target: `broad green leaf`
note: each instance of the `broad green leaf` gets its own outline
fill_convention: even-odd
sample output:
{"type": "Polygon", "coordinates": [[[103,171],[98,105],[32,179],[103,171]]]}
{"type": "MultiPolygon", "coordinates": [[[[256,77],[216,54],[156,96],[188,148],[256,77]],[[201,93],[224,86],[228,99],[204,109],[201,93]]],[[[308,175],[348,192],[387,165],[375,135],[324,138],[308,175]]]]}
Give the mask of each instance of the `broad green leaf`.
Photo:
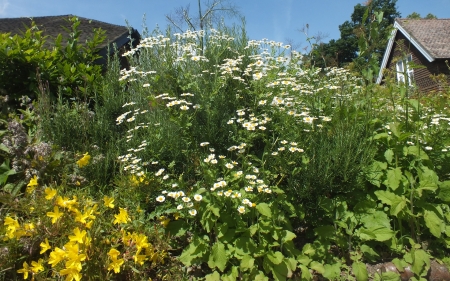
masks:
{"type": "Polygon", "coordinates": [[[312,280],[312,276],[309,270],[306,266],[302,265],[299,265],[299,267],[301,270],[301,279],[302,281],[305,280],[312,280]]]}
{"type": "Polygon", "coordinates": [[[388,228],[391,229],[390,220],[388,216],[385,212],[381,211],[376,211],[371,214],[369,214],[361,216],[360,220],[364,225],[367,229],[374,229],[382,227],[388,228]]]}
{"type": "Polygon", "coordinates": [[[246,271],[247,269],[251,269],[253,267],[255,259],[249,255],[245,255],[241,260],[240,267],[242,271],[246,271]]]}
{"type": "Polygon", "coordinates": [[[267,258],[274,264],[280,264],[283,260],[284,257],[282,253],[278,251],[276,252],[274,252],[270,251],[269,253],[268,251],[267,258]]]}
{"type": "Polygon", "coordinates": [[[402,178],[402,172],[400,167],[398,167],[394,169],[389,169],[387,172],[387,177],[384,183],[384,184],[390,188],[395,191],[399,186],[400,182],[402,178]]]}
{"type": "Polygon", "coordinates": [[[353,272],[355,276],[357,281],[367,281],[368,279],[368,274],[367,269],[365,264],[361,262],[354,262],[352,265],[353,272]]]}
{"type": "Polygon", "coordinates": [[[381,275],[381,280],[386,281],[401,281],[400,274],[399,274],[395,272],[387,271],[388,272],[383,272],[381,275]]]}
{"type": "Polygon", "coordinates": [[[239,271],[237,267],[235,266],[233,266],[229,272],[228,270],[228,274],[222,274],[221,279],[223,281],[236,281],[236,280],[239,275],[239,271]]]}
{"type": "Polygon", "coordinates": [[[380,133],[376,135],[372,138],[375,140],[384,138],[388,138],[389,136],[389,134],[387,133],[380,133]]]}
{"type": "Polygon", "coordinates": [[[354,206],[353,211],[356,213],[373,213],[376,207],[376,202],[373,200],[361,200],[354,206]]]}
{"type": "Polygon", "coordinates": [[[444,181],[439,184],[440,190],[439,188],[439,193],[437,197],[447,203],[450,203],[450,181],[444,181]]]}
{"type": "Polygon", "coordinates": [[[390,239],[394,236],[395,232],[394,231],[387,228],[377,228],[379,229],[370,230],[375,234],[376,238],[375,239],[380,242],[385,241],[390,239]]]}
{"type": "Polygon", "coordinates": [[[215,265],[219,270],[223,272],[226,266],[227,261],[227,257],[224,244],[220,242],[217,242],[213,245],[212,250],[212,254],[211,252],[212,259],[215,265]]]}
{"type": "Polygon", "coordinates": [[[308,243],[304,245],[302,249],[302,253],[306,255],[313,255],[315,252],[315,250],[310,243],[308,243]]]}
{"type": "Polygon", "coordinates": [[[361,245],[360,249],[363,254],[365,259],[367,259],[371,261],[375,261],[380,258],[379,257],[378,253],[373,250],[374,249],[369,246],[364,244],[365,245],[361,245]]]}
{"type": "Polygon", "coordinates": [[[268,277],[265,276],[263,272],[259,271],[258,275],[255,276],[254,280],[257,281],[267,281],[269,280],[268,277]]]}
{"type": "Polygon", "coordinates": [[[330,280],[339,280],[339,279],[341,272],[340,264],[339,263],[335,263],[331,265],[329,264],[325,264],[324,267],[325,270],[323,274],[322,273],[323,277],[324,277],[330,280]]]}
{"type": "Polygon", "coordinates": [[[208,207],[208,208],[216,217],[220,217],[220,211],[219,207],[214,206],[213,204],[209,204],[208,207]]]}
{"type": "Polygon", "coordinates": [[[375,161],[366,169],[365,174],[368,181],[378,187],[380,187],[381,182],[380,178],[384,175],[383,171],[387,169],[387,163],[383,162],[375,161]]]}
{"type": "Polygon", "coordinates": [[[297,237],[296,236],[294,233],[287,230],[283,230],[282,233],[284,234],[282,234],[283,236],[281,240],[282,240],[282,243],[286,243],[285,242],[293,240],[293,239],[297,237]]]}
{"type": "Polygon", "coordinates": [[[400,138],[400,130],[399,126],[400,127],[399,123],[392,122],[394,123],[389,123],[389,128],[392,133],[398,138],[400,138]]]}
{"type": "Polygon", "coordinates": [[[407,199],[403,196],[402,197],[398,196],[396,196],[396,197],[392,199],[392,203],[390,209],[390,214],[395,216],[399,215],[397,214],[402,211],[405,207],[407,203],[407,199]]]}
{"type": "Polygon", "coordinates": [[[272,267],[272,272],[274,279],[274,280],[281,281],[285,281],[288,276],[290,271],[287,266],[285,262],[280,262],[282,263],[276,264],[272,267]]]}
{"type": "Polygon", "coordinates": [[[388,205],[392,205],[392,200],[399,196],[391,192],[382,190],[378,190],[374,192],[378,199],[379,200],[383,202],[383,203],[388,205]]]}
{"type": "Polygon", "coordinates": [[[214,271],[214,272],[205,276],[205,281],[219,281],[221,280],[220,275],[217,271],[214,271]]]}
{"type": "Polygon", "coordinates": [[[171,220],[167,226],[166,228],[166,232],[171,234],[171,236],[175,236],[177,237],[181,236],[185,234],[187,229],[187,226],[183,220],[171,220]]]}
{"type": "Polygon", "coordinates": [[[435,237],[440,238],[443,230],[443,228],[441,227],[445,226],[445,222],[441,220],[437,214],[434,211],[426,210],[424,212],[424,218],[426,226],[428,227],[430,231],[435,237]]]}
{"type": "Polygon", "coordinates": [[[364,241],[374,240],[376,239],[376,235],[369,229],[364,228],[360,228],[357,232],[358,237],[364,241]]]}
{"type": "Polygon", "coordinates": [[[312,269],[316,271],[321,274],[323,274],[325,272],[325,268],[324,268],[323,264],[316,261],[312,261],[310,265],[308,266],[312,269]]]}
{"type": "Polygon", "coordinates": [[[384,154],[385,158],[386,159],[388,163],[392,163],[393,158],[394,154],[395,153],[391,150],[393,149],[390,149],[386,150],[384,154]]]}
{"type": "Polygon", "coordinates": [[[270,207],[267,203],[260,203],[256,205],[256,208],[260,214],[267,217],[271,217],[272,215],[270,207]]]}
{"type": "Polygon", "coordinates": [[[306,265],[310,265],[308,264],[312,261],[311,260],[308,256],[304,255],[300,255],[297,257],[297,261],[301,264],[306,265]]]}
{"type": "Polygon", "coordinates": [[[415,110],[417,113],[419,110],[419,104],[418,100],[414,99],[409,99],[407,100],[408,102],[415,110]]]}
{"type": "Polygon", "coordinates": [[[396,258],[392,260],[392,262],[396,267],[399,271],[403,271],[407,266],[408,268],[408,263],[402,259],[400,259],[396,258]]]}
{"type": "Polygon", "coordinates": [[[414,257],[411,270],[418,275],[422,275],[422,273],[428,270],[430,266],[430,258],[428,254],[423,250],[422,249],[418,249],[414,251],[414,257]]]}

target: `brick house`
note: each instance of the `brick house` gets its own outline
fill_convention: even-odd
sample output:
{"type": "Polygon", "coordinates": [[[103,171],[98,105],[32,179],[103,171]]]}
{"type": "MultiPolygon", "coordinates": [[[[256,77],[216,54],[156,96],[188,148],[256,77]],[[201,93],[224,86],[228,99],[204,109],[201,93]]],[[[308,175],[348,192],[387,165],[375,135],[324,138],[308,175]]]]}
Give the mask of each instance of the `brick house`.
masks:
{"type": "Polygon", "coordinates": [[[382,62],[377,80],[377,84],[382,84],[384,75],[393,75],[396,81],[416,86],[421,92],[440,91],[442,85],[436,81],[433,77],[440,74],[445,75],[448,84],[450,81],[450,71],[446,61],[450,61],[450,19],[396,19],[394,25],[392,36],[388,42],[387,47],[382,62]]]}
{"type": "MultiPolygon", "coordinates": [[[[140,36],[139,32],[135,29],[103,22],[80,17],[77,17],[80,21],[79,29],[81,32],[79,39],[79,41],[82,45],[88,38],[92,37],[94,28],[100,28],[105,31],[106,39],[100,46],[99,54],[103,57],[97,61],[100,64],[106,64],[107,55],[113,55],[114,48],[111,48],[114,43],[121,53],[129,49],[130,37],[133,39],[133,46],[139,45],[140,36]],[[108,53],[108,46],[109,50],[109,54],[108,53]]],[[[54,40],[60,33],[63,36],[62,45],[66,42],[65,38],[68,34],[65,28],[70,30],[71,24],[68,19],[73,17],[73,15],[61,15],[59,16],[51,16],[27,18],[26,17],[16,18],[0,18],[0,33],[10,33],[11,35],[20,34],[30,27],[33,20],[40,30],[42,30],[44,36],[49,36],[49,40],[46,41],[48,47],[51,48],[50,42],[54,40]]],[[[122,67],[127,67],[128,63],[124,58],[120,57],[122,67]]]]}

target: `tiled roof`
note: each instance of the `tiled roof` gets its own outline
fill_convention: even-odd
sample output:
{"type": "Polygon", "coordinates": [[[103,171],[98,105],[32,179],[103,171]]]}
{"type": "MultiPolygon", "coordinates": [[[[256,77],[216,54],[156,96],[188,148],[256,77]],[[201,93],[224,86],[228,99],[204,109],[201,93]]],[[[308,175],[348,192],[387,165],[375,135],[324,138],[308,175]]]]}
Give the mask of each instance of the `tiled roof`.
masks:
{"type": "Polygon", "coordinates": [[[397,23],[419,44],[434,58],[437,59],[450,58],[450,19],[396,19],[397,23]]]}
{"type": "MultiPolygon", "coordinates": [[[[95,20],[85,19],[87,18],[77,17],[80,21],[79,30],[82,31],[79,38],[79,41],[82,45],[87,39],[92,37],[94,28],[100,28],[106,31],[107,38],[100,47],[101,48],[105,47],[109,42],[111,43],[116,42],[119,47],[128,42],[127,36],[128,38],[129,31],[127,27],[115,25],[95,20]]],[[[64,28],[71,29],[71,23],[67,20],[74,15],[62,15],[58,16],[36,17],[32,18],[40,30],[43,30],[43,35],[46,35],[50,37],[46,43],[50,44],[58,34],[62,34],[63,36],[62,44],[65,44],[67,40],[65,40],[68,34],[64,28]]],[[[11,33],[11,35],[20,34],[24,31],[31,25],[31,18],[0,18],[0,33],[11,33]]]]}

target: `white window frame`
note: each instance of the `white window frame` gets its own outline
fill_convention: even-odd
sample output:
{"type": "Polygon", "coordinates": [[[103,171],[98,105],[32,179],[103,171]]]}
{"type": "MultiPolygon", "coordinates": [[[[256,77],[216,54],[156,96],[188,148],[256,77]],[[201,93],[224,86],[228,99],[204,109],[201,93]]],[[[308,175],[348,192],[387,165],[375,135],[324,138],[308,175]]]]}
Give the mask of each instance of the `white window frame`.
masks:
{"type": "Polygon", "coordinates": [[[397,81],[400,83],[406,83],[405,80],[405,72],[407,75],[408,85],[411,86],[413,81],[414,75],[413,70],[410,65],[410,64],[413,60],[411,54],[408,55],[402,59],[397,61],[396,65],[397,81]]]}

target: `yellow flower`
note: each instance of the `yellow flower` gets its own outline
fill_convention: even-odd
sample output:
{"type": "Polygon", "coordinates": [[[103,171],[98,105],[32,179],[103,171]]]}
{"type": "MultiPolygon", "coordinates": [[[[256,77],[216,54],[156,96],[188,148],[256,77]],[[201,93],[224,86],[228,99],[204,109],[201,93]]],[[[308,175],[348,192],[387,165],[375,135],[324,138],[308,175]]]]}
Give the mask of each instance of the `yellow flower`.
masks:
{"type": "Polygon", "coordinates": [[[36,175],[34,175],[34,177],[30,179],[29,184],[28,182],[27,187],[34,188],[38,186],[38,179],[36,175]]]}
{"type": "Polygon", "coordinates": [[[57,194],[57,192],[55,189],[48,187],[46,187],[44,191],[46,195],[45,198],[46,200],[50,200],[54,198],[53,197],[57,194]]]}
{"type": "Polygon", "coordinates": [[[54,224],[63,214],[64,213],[60,213],[59,210],[58,206],[54,206],[54,212],[47,212],[47,216],[52,218],[52,224],[54,224]]]}
{"type": "Polygon", "coordinates": [[[62,276],[67,275],[65,279],[66,281],[70,281],[74,280],[76,281],[80,281],[82,276],[80,272],[77,269],[73,268],[66,268],[62,270],[61,269],[60,273],[62,276]]]}
{"type": "Polygon", "coordinates": [[[55,250],[50,253],[49,258],[48,264],[51,264],[53,268],[55,266],[67,256],[65,255],[67,255],[65,251],[57,247],[55,247],[55,250]]]}
{"type": "Polygon", "coordinates": [[[52,249],[51,248],[51,246],[50,246],[47,238],[45,238],[45,242],[43,242],[40,244],[41,248],[40,254],[42,254],[48,250],[52,249]]]}
{"type": "Polygon", "coordinates": [[[87,151],[84,155],[83,153],[83,157],[76,162],[79,167],[81,168],[87,165],[88,165],[89,162],[91,157],[88,153],[87,151]]]}
{"type": "Polygon", "coordinates": [[[139,255],[137,254],[133,256],[135,263],[137,263],[141,265],[143,265],[143,264],[147,259],[146,255],[139,255]]]}
{"type": "Polygon", "coordinates": [[[20,225],[17,220],[14,219],[10,217],[6,217],[4,223],[5,226],[7,226],[7,229],[10,230],[14,230],[14,231],[19,228],[20,228],[20,225]]]}
{"type": "Polygon", "coordinates": [[[114,204],[113,203],[115,199],[112,197],[104,196],[103,201],[104,199],[104,205],[109,208],[114,208],[114,204]]]}
{"type": "Polygon", "coordinates": [[[124,260],[122,259],[112,259],[111,263],[109,264],[107,269],[110,270],[114,270],[115,273],[119,273],[120,272],[120,268],[121,266],[124,262],[124,260]]]}
{"type": "Polygon", "coordinates": [[[38,179],[36,175],[34,175],[34,177],[30,179],[29,183],[27,185],[26,192],[29,194],[33,192],[38,185],[38,179]]]}
{"type": "Polygon", "coordinates": [[[28,278],[29,270],[29,266],[26,261],[25,263],[24,261],[23,266],[23,268],[16,271],[19,273],[25,274],[24,275],[24,279],[27,279],[28,278]]]}
{"type": "Polygon", "coordinates": [[[38,262],[32,261],[31,266],[31,270],[33,273],[37,273],[41,271],[45,271],[44,270],[43,264],[42,266],[43,259],[39,259],[38,262]]]}
{"type": "Polygon", "coordinates": [[[85,224],[86,228],[90,229],[92,227],[93,221],[91,221],[85,224]]]}
{"type": "Polygon", "coordinates": [[[149,247],[148,239],[146,235],[142,234],[136,234],[134,238],[134,242],[135,242],[138,253],[142,248],[146,248],[149,247]]]}
{"type": "Polygon", "coordinates": [[[120,208],[119,207],[120,213],[116,215],[114,215],[116,219],[115,219],[113,223],[116,224],[123,223],[127,223],[127,222],[129,219],[128,214],[126,209],[120,208]]]}
{"type": "Polygon", "coordinates": [[[85,243],[84,242],[84,239],[86,235],[86,231],[85,230],[81,231],[80,230],[77,226],[73,231],[75,235],[73,235],[69,236],[69,240],[73,242],[77,242],[81,244],[85,243]]]}
{"type": "Polygon", "coordinates": [[[108,251],[108,256],[112,259],[117,259],[117,258],[120,253],[119,251],[114,248],[111,248],[109,252],[108,251]]]}

